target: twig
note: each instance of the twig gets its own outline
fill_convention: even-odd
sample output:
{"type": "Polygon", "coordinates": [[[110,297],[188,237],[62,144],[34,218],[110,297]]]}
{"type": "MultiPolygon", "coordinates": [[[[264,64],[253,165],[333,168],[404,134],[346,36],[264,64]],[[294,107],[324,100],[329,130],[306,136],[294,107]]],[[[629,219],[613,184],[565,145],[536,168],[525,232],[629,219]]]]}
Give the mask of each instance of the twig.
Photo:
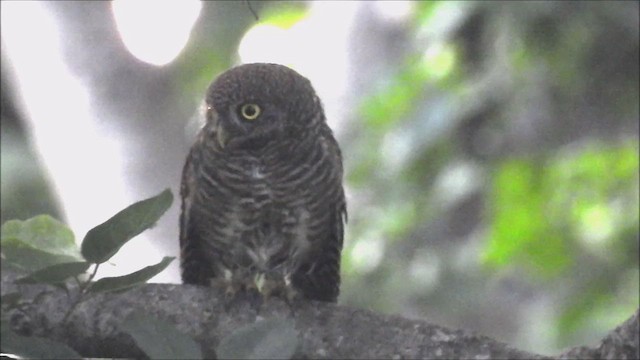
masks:
{"type": "Polygon", "coordinates": [[[253,8],[251,4],[250,0],[245,0],[249,9],[255,18],[256,21],[259,21],[259,18],[257,14],[253,8]]]}
{"type": "Polygon", "coordinates": [[[96,274],[99,266],[99,264],[96,264],[92,272],[86,282],[79,282],[76,277],[76,280],[79,284],[79,291],[78,295],[76,299],[65,314],[62,320],[62,324],[66,322],[73,311],[84,299],[84,295],[90,286],[92,281],[96,274]]]}

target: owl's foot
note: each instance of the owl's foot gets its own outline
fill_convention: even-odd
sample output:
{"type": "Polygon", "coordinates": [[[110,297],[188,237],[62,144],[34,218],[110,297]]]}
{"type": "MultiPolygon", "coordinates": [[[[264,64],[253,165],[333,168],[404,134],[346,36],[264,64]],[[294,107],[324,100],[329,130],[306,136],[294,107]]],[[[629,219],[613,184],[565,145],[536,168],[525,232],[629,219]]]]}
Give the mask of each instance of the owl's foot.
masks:
{"type": "Polygon", "coordinates": [[[219,286],[224,289],[223,302],[223,306],[226,312],[230,312],[235,307],[239,307],[244,303],[248,303],[254,311],[258,312],[263,300],[261,295],[255,284],[250,277],[240,276],[229,279],[220,279],[215,281],[215,284],[212,280],[212,286],[219,286]]]}
{"type": "Polygon", "coordinates": [[[263,298],[261,294],[254,288],[241,288],[236,290],[232,290],[230,286],[225,292],[224,301],[223,299],[225,312],[230,312],[234,307],[238,307],[247,302],[254,311],[259,312],[261,306],[263,302],[263,298]]]}
{"type": "Polygon", "coordinates": [[[282,275],[276,274],[265,274],[264,279],[261,285],[260,290],[265,299],[272,297],[277,297],[285,301],[289,308],[293,316],[295,316],[295,306],[302,298],[300,293],[292,287],[290,283],[282,275]]]}
{"type": "Polygon", "coordinates": [[[233,305],[237,303],[237,296],[241,293],[241,289],[238,283],[229,282],[225,284],[224,296],[223,300],[225,312],[230,312],[233,305]]]}
{"type": "Polygon", "coordinates": [[[264,273],[260,273],[256,275],[251,275],[245,274],[241,277],[239,271],[234,278],[219,281],[217,285],[222,285],[224,292],[224,308],[227,313],[244,303],[248,303],[253,310],[259,313],[264,302],[273,297],[281,298],[287,305],[294,316],[296,315],[295,309],[303,298],[301,293],[293,288],[287,278],[276,272],[264,273]]]}
{"type": "Polygon", "coordinates": [[[260,291],[255,282],[250,282],[246,284],[243,294],[243,300],[248,302],[253,310],[259,313],[262,305],[264,301],[264,299],[260,291]]]}

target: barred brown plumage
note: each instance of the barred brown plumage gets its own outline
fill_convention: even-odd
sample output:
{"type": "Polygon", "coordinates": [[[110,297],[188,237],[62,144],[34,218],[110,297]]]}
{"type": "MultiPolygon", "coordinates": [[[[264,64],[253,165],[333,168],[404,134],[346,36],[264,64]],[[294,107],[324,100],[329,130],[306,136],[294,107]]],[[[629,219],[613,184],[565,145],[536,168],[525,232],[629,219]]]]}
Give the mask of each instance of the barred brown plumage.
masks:
{"type": "Polygon", "coordinates": [[[342,183],[343,171],[340,149],[326,121],[321,102],[307,79],[285,66],[273,64],[245,64],[226,71],[211,84],[207,92],[207,119],[188,155],[182,175],[180,233],[182,279],[184,283],[206,285],[221,283],[232,293],[240,289],[255,288],[265,295],[298,296],[314,300],[337,301],[340,282],[340,257],[343,241],[343,227],[346,220],[346,206],[342,183]]]}

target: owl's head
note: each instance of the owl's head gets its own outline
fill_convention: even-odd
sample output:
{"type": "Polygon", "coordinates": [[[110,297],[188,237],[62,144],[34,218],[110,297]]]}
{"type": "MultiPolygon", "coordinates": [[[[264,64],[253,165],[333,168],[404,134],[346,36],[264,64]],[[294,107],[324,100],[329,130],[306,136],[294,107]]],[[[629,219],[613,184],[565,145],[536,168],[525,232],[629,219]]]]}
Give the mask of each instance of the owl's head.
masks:
{"type": "Polygon", "coordinates": [[[221,148],[253,148],[263,146],[271,141],[277,141],[284,138],[295,139],[305,131],[324,121],[322,106],[309,80],[283,65],[256,63],[237,66],[223,73],[209,86],[206,97],[207,113],[207,126],[215,136],[215,140],[221,148]]]}

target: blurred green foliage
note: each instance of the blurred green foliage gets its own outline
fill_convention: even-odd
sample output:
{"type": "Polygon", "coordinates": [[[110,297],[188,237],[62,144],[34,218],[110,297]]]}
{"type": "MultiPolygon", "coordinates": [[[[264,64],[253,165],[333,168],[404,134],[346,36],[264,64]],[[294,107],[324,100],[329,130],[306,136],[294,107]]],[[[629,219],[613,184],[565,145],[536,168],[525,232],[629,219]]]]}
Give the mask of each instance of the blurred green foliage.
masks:
{"type": "Polygon", "coordinates": [[[374,80],[371,91],[363,95],[345,147],[347,182],[352,191],[348,235],[343,258],[345,278],[342,301],[387,312],[402,312],[436,319],[444,324],[489,332],[472,321],[495,312],[494,336],[514,341],[506,322],[520,314],[519,347],[550,353],[572,345],[592,343],[638,308],[638,136],[634,131],[638,117],[638,38],[622,22],[632,5],[583,3],[421,2],[415,4],[406,35],[407,52],[395,55],[398,65],[374,80]],[[542,330],[527,330],[527,317],[548,318],[542,330]],[[513,282],[518,292],[491,288],[513,282]],[[540,302],[547,304],[543,313],[536,309],[540,302]],[[533,341],[535,331],[547,334],[533,341]],[[515,305],[506,300],[511,297],[520,298],[515,305]]]}
{"type": "MultiPolygon", "coordinates": [[[[631,249],[626,246],[616,249],[615,242],[625,242],[629,233],[638,233],[638,146],[638,141],[628,141],[628,143],[613,147],[606,144],[592,144],[584,149],[573,149],[568,153],[553,154],[543,159],[519,159],[507,160],[500,164],[493,181],[492,195],[493,221],[490,225],[489,241],[483,255],[487,264],[497,266],[524,262],[531,267],[531,274],[554,277],[568,266],[576,256],[576,247],[605,258],[617,257],[615,252],[621,250],[627,255],[631,249]]],[[[625,260],[614,258],[613,261],[625,260]]]]}
{"type": "Polygon", "coordinates": [[[276,26],[284,29],[288,29],[295,25],[300,21],[307,17],[308,13],[308,8],[304,2],[287,2],[289,3],[281,2],[274,2],[271,6],[264,8],[260,15],[260,23],[276,26]]]}
{"type": "MultiPolygon", "coordinates": [[[[485,251],[485,261],[490,264],[501,265],[525,262],[529,262],[540,275],[554,275],[568,264],[568,251],[565,244],[562,240],[562,229],[557,229],[550,223],[558,219],[553,217],[546,207],[547,198],[555,192],[555,184],[540,179],[539,172],[539,167],[526,161],[516,160],[503,163],[499,169],[493,185],[494,191],[492,204],[496,209],[491,226],[490,241],[485,251]],[[519,253],[524,256],[516,257],[519,253]]],[[[567,223],[559,222],[560,226],[567,223]]]]}
{"type": "Polygon", "coordinates": [[[29,146],[26,139],[10,121],[16,121],[8,118],[3,112],[2,117],[2,130],[0,134],[0,153],[2,157],[0,164],[1,203],[0,210],[0,221],[4,222],[10,219],[26,219],[37,214],[45,213],[58,217],[60,212],[57,206],[55,196],[51,194],[51,187],[48,183],[46,173],[34,152],[29,146]]]}
{"type": "Polygon", "coordinates": [[[570,340],[577,331],[591,321],[611,327],[628,317],[637,307],[638,294],[633,292],[634,285],[626,279],[629,275],[637,279],[637,246],[639,197],[638,192],[638,141],[633,139],[614,146],[603,143],[593,143],[538,159],[523,158],[507,160],[499,165],[492,184],[491,196],[492,220],[483,257],[485,264],[495,268],[525,266],[527,274],[541,281],[568,281],[564,275],[571,267],[594,266],[602,270],[588,273],[585,287],[571,299],[563,303],[557,322],[560,343],[570,340]],[[609,271],[619,272],[614,281],[620,283],[627,293],[617,294],[609,271]],[[585,256],[593,259],[587,266],[584,260],[585,256]],[[607,320],[596,320],[606,314],[607,320]]]}

